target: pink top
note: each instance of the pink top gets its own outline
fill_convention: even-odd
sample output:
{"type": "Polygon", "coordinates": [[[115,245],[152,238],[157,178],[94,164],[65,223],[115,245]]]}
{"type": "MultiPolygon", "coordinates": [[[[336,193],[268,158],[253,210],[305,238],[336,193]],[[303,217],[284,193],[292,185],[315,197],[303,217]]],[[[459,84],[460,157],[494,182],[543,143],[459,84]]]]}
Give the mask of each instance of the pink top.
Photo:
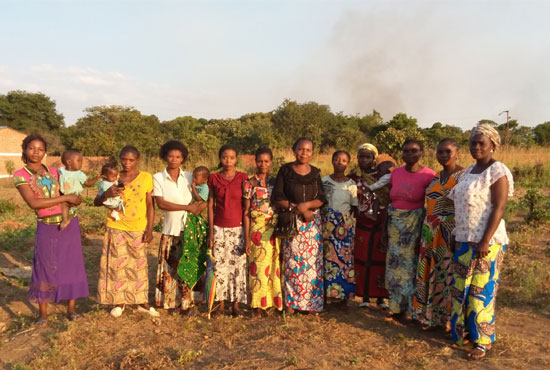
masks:
{"type": "MultiPolygon", "coordinates": [[[[13,177],[15,187],[26,184],[29,185],[34,195],[34,199],[45,198],[52,198],[60,196],[59,187],[59,175],[56,168],[43,166],[42,171],[36,172],[29,170],[26,166],[14,172],[13,177]]],[[[39,220],[62,214],[61,213],[61,204],[56,205],[48,208],[38,209],[35,211],[39,220]]]]}
{"type": "Polygon", "coordinates": [[[248,177],[245,173],[236,171],[234,178],[230,181],[226,180],[220,173],[214,173],[209,176],[208,185],[211,193],[215,201],[214,208],[214,225],[229,228],[242,226],[243,209],[242,204],[243,193],[242,186],[243,182],[248,180],[248,177]]]}
{"type": "Polygon", "coordinates": [[[427,167],[422,168],[421,170],[415,173],[411,173],[406,170],[405,167],[400,167],[391,172],[390,185],[391,183],[390,197],[393,207],[397,209],[403,209],[410,210],[424,208],[425,194],[426,189],[431,182],[436,172],[427,167]]]}

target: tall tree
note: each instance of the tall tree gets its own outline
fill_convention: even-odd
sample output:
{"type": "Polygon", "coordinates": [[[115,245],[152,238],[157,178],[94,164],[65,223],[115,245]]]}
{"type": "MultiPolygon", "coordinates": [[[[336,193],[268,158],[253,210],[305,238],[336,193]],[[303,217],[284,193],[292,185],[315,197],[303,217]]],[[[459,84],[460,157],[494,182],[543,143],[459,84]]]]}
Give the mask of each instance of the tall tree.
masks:
{"type": "Polygon", "coordinates": [[[52,131],[56,134],[64,125],[64,116],[56,111],[56,102],[42,93],[31,93],[24,91],[17,90],[11,91],[4,95],[0,95],[0,125],[10,127],[27,133],[52,131]]]}

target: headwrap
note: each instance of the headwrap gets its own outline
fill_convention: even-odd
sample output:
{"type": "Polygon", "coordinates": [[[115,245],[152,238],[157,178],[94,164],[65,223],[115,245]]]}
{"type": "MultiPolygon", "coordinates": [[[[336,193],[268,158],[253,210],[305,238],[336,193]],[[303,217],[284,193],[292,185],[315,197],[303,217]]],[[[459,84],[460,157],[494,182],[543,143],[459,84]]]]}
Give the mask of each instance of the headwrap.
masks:
{"type": "Polygon", "coordinates": [[[364,143],[358,147],[358,152],[361,150],[368,150],[374,153],[375,160],[378,155],[378,151],[376,147],[372,144],[368,143],[364,143]]]}
{"type": "Polygon", "coordinates": [[[489,124],[483,123],[484,124],[479,124],[470,131],[470,140],[475,136],[480,134],[486,136],[492,142],[495,147],[495,152],[501,144],[500,135],[496,129],[489,124]]]}

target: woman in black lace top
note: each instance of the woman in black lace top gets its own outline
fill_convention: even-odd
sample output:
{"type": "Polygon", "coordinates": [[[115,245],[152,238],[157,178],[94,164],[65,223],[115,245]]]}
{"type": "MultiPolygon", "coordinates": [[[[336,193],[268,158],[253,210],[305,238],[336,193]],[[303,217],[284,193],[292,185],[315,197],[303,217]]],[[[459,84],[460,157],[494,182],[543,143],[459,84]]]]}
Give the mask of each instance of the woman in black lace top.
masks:
{"type": "Polygon", "coordinates": [[[307,311],[317,312],[323,310],[323,259],[321,217],[319,209],[327,200],[321,184],[320,170],[313,166],[309,165],[313,152],[313,142],[306,138],[299,138],[292,147],[297,160],[283,165],[278,173],[272,195],[272,201],[280,209],[293,209],[297,215],[297,235],[283,242],[283,262],[285,278],[284,289],[284,297],[289,313],[293,313],[295,309],[302,311],[307,311]]]}

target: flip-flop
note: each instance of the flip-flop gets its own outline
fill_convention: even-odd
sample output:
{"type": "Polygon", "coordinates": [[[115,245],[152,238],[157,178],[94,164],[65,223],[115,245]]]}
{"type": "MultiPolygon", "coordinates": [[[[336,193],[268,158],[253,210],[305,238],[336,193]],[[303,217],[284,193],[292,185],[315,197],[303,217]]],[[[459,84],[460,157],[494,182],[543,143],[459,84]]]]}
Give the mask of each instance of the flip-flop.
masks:
{"type": "Polygon", "coordinates": [[[74,321],[78,320],[81,316],[81,315],[77,313],[73,313],[68,316],[69,321],[74,321]]]}
{"type": "Polygon", "coordinates": [[[481,344],[475,342],[473,350],[467,355],[469,360],[471,360],[475,361],[484,358],[489,350],[487,347],[481,344]],[[479,355],[475,357],[471,354],[476,350],[477,350],[481,351],[479,355]]]}
{"type": "Polygon", "coordinates": [[[36,322],[35,320],[35,325],[38,327],[43,327],[47,326],[48,320],[43,318],[39,318],[36,322]]]}

